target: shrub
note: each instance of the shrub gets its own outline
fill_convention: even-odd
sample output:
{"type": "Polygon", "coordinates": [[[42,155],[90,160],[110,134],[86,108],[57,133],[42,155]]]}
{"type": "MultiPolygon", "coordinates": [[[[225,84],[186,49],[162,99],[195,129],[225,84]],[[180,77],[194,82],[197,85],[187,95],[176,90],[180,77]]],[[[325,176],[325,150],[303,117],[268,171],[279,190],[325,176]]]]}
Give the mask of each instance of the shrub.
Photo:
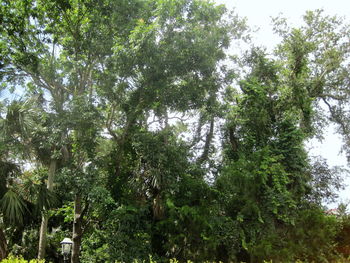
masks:
{"type": "Polygon", "coordinates": [[[34,259],[28,261],[28,260],[23,259],[23,257],[21,257],[9,256],[8,258],[1,261],[1,263],[42,263],[46,262],[44,260],[40,260],[34,259]]]}

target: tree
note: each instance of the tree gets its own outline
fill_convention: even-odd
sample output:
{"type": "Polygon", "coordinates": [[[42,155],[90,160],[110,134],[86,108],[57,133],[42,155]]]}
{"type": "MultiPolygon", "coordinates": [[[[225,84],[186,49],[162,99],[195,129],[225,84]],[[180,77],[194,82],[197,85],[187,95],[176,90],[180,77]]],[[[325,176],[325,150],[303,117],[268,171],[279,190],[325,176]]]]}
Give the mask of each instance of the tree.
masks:
{"type": "MultiPolygon", "coordinates": [[[[204,106],[203,100],[208,100],[208,107],[218,90],[221,80],[216,75],[219,69],[218,62],[224,59],[224,50],[228,47],[231,37],[239,37],[245,26],[237,17],[233,17],[233,22],[221,19],[226,10],[223,6],[216,7],[213,3],[202,1],[138,1],[117,3],[113,1],[33,1],[5,1],[1,8],[3,16],[2,31],[2,81],[11,85],[15,83],[23,89],[25,100],[37,98],[37,106],[44,119],[40,122],[48,133],[39,136],[47,136],[45,147],[37,147],[46,150],[47,159],[42,163],[48,167],[49,173],[47,188],[52,191],[52,183],[59,170],[65,170],[76,177],[75,190],[75,215],[73,233],[74,244],[72,262],[78,262],[82,233],[81,229],[84,206],[83,189],[86,173],[84,169],[89,166],[95,167],[97,144],[97,139],[102,137],[104,127],[113,138],[118,154],[116,162],[117,170],[121,170],[120,163],[126,163],[125,159],[128,154],[134,154],[135,159],[141,158],[129,148],[131,139],[144,134],[150,134],[151,129],[148,117],[154,115],[158,123],[164,123],[162,141],[171,141],[167,134],[169,115],[177,113],[185,115],[204,106]],[[144,133],[136,132],[141,129],[145,129],[144,133]]],[[[153,189],[154,216],[162,205],[163,186],[168,179],[159,179],[153,168],[149,171],[158,183],[153,189]]],[[[47,216],[43,216],[38,258],[44,258],[47,216]]],[[[208,138],[202,160],[207,159],[211,134],[208,138]]],[[[33,145],[36,141],[30,135],[28,143],[33,145]]],[[[154,166],[150,160],[146,160],[148,168],[154,166]]],[[[33,155],[40,160],[40,154],[37,150],[33,155]]]]}
{"type": "Polygon", "coordinates": [[[326,123],[333,122],[338,126],[338,132],[343,136],[344,142],[344,151],[348,151],[347,143],[348,141],[348,124],[349,117],[346,112],[346,107],[349,97],[347,86],[348,84],[348,70],[349,43],[345,36],[349,33],[349,28],[342,18],[335,16],[328,16],[324,15],[322,10],[306,12],[304,17],[305,25],[299,28],[290,28],[286,26],[286,20],[280,18],[275,20],[275,31],[284,39],[276,50],[276,54],[283,64],[285,70],[283,76],[284,82],[289,84],[293,89],[292,98],[296,100],[299,107],[304,108],[303,113],[305,122],[310,122],[309,127],[315,131],[318,135],[322,134],[321,130],[326,123]]]}
{"type": "MultiPolygon", "coordinates": [[[[266,259],[320,259],[313,249],[303,251],[303,246],[313,238],[313,248],[319,247],[324,253],[330,253],[336,224],[322,213],[321,200],[331,196],[330,186],[340,184],[325,163],[310,161],[304,146],[305,141],[321,133],[317,126],[326,123],[317,119],[322,113],[321,100],[330,108],[328,121],[336,121],[346,135],[347,120],[338,113],[345,111],[346,94],[348,45],[339,33],[334,33],[343,23],[335,18],[323,17],[319,10],[305,15],[306,26],[296,29],[283,29],[281,20],[276,20],[276,29],[284,38],[274,55],[268,56],[262,49],[254,48],[243,57],[240,65],[227,63],[227,52],[231,43],[245,38],[246,25],[243,20],[210,1],[190,0],[129,1],[93,0],[5,0],[1,6],[1,84],[7,88],[21,89],[22,98],[3,105],[7,113],[0,113],[0,120],[6,134],[0,146],[2,164],[15,164],[21,170],[21,183],[13,186],[31,185],[30,198],[16,194],[30,209],[38,202],[42,212],[38,257],[44,259],[47,233],[56,241],[65,234],[72,232],[73,244],[72,262],[145,260],[150,253],[161,260],[167,257],[177,257],[182,260],[241,260],[253,262],[266,259]],[[39,196],[48,196],[54,192],[60,198],[59,208],[51,211],[52,205],[39,196]],[[29,179],[40,173],[40,184],[29,179]],[[246,74],[239,75],[238,67],[247,70],[246,74]]],[[[16,191],[5,188],[0,190],[9,201],[16,191]]],[[[6,253],[6,245],[0,233],[0,250],[3,257],[6,253]]],[[[14,210],[15,205],[5,207],[14,210]]]]}
{"type": "MultiPolygon", "coordinates": [[[[337,173],[330,175],[328,166],[317,163],[311,163],[304,148],[304,142],[314,136],[320,136],[321,132],[318,125],[324,125],[325,119],[316,119],[324,114],[319,102],[343,98],[342,104],[347,99],[342,87],[345,83],[346,59],[348,55],[348,44],[341,35],[333,32],[343,32],[342,21],[332,17],[322,17],[322,11],[307,12],[305,17],[306,27],[282,30],[280,26],[284,21],[279,19],[276,27],[284,38],[276,50],[275,57],[268,58],[262,50],[255,49],[242,60],[241,66],[248,70],[239,83],[240,91],[228,89],[226,93],[227,112],[224,140],[224,168],[216,183],[220,191],[226,193],[224,211],[241,223],[241,253],[238,253],[239,260],[253,261],[270,257],[291,256],[303,253],[303,257],[315,259],[316,255],[311,251],[304,251],[300,248],[288,246],[288,239],[280,240],[283,235],[293,240],[297,237],[286,235],[292,229],[301,228],[298,239],[307,239],[304,231],[310,230],[307,235],[313,235],[314,241],[320,249],[324,249],[326,255],[331,256],[332,240],[335,235],[336,223],[329,220],[319,210],[323,198],[331,198],[326,188],[334,183],[339,186],[339,178],[337,173]],[[308,220],[313,221],[315,226],[325,224],[329,227],[322,227],[327,234],[317,235],[317,231],[306,226],[308,220]],[[287,249],[285,256],[281,250],[277,256],[269,246],[277,246],[281,244],[287,249]],[[322,187],[319,181],[328,181],[322,187]],[[326,241],[323,236],[332,237],[326,241]]],[[[331,113],[337,107],[343,106],[328,105],[331,113]]]]}

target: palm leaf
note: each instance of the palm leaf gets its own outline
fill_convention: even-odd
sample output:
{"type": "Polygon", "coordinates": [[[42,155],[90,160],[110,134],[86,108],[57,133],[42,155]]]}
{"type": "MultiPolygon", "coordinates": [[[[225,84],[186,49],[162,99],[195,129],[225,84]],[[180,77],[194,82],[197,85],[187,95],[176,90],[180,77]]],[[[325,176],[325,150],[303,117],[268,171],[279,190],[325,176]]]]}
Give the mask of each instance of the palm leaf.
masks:
{"type": "Polygon", "coordinates": [[[24,215],[27,210],[26,204],[25,203],[21,196],[19,195],[14,191],[10,189],[5,193],[5,194],[1,200],[0,203],[1,209],[3,213],[5,221],[7,221],[11,224],[23,224],[23,219],[24,215]]]}

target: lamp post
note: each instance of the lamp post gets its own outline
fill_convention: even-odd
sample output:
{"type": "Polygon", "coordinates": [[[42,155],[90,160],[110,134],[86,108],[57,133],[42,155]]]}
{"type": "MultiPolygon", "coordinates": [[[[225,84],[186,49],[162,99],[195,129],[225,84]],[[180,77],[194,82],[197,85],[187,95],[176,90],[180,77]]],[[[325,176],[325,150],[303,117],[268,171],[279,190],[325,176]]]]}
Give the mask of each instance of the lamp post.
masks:
{"type": "Polygon", "coordinates": [[[73,244],[72,240],[69,238],[65,238],[60,242],[62,246],[62,252],[64,260],[65,263],[68,262],[70,253],[71,253],[72,244],[73,244]]]}

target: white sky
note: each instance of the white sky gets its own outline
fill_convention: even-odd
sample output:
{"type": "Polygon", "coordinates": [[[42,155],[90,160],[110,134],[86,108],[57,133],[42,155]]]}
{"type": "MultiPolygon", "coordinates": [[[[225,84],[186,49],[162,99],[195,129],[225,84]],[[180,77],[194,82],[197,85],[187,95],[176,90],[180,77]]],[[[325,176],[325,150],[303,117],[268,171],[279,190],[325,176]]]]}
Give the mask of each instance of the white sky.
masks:
{"type": "MultiPolygon", "coordinates": [[[[297,26],[302,24],[302,17],[307,10],[323,9],[326,15],[335,15],[343,17],[349,22],[350,18],[350,0],[264,0],[215,0],[217,3],[224,4],[230,9],[235,8],[236,13],[240,16],[247,17],[249,26],[254,28],[259,28],[258,32],[254,34],[253,43],[256,45],[261,45],[266,47],[270,50],[278,43],[279,38],[273,35],[271,21],[271,17],[276,17],[281,14],[289,20],[292,26],[297,26]]],[[[338,165],[346,166],[346,159],[344,155],[340,154],[341,144],[341,140],[338,135],[334,135],[334,127],[329,127],[325,134],[325,139],[322,143],[317,141],[312,141],[309,145],[312,155],[320,155],[328,160],[329,165],[333,166],[338,165]]],[[[345,178],[345,184],[349,186],[338,194],[341,196],[339,201],[350,201],[350,178],[345,178]]],[[[335,204],[330,206],[336,206],[335,204]]]]}
{"type": "Polygon", "coordinates": [[[308,10],[323,9],[327,15],[337,15],[350,18],[350,0],[235,0],[215,0],[217,3],[224,4],[230,9],[235,8],[236,12],[240,15],[248,18],[248,24],[253,27],[257,27],[261,29],[256,35],[256,42],[270,48],[279,39],[272,34],[271,17],[275,17],[282,13],[293,25],[300,25],[304,14],[308,10]]]}

